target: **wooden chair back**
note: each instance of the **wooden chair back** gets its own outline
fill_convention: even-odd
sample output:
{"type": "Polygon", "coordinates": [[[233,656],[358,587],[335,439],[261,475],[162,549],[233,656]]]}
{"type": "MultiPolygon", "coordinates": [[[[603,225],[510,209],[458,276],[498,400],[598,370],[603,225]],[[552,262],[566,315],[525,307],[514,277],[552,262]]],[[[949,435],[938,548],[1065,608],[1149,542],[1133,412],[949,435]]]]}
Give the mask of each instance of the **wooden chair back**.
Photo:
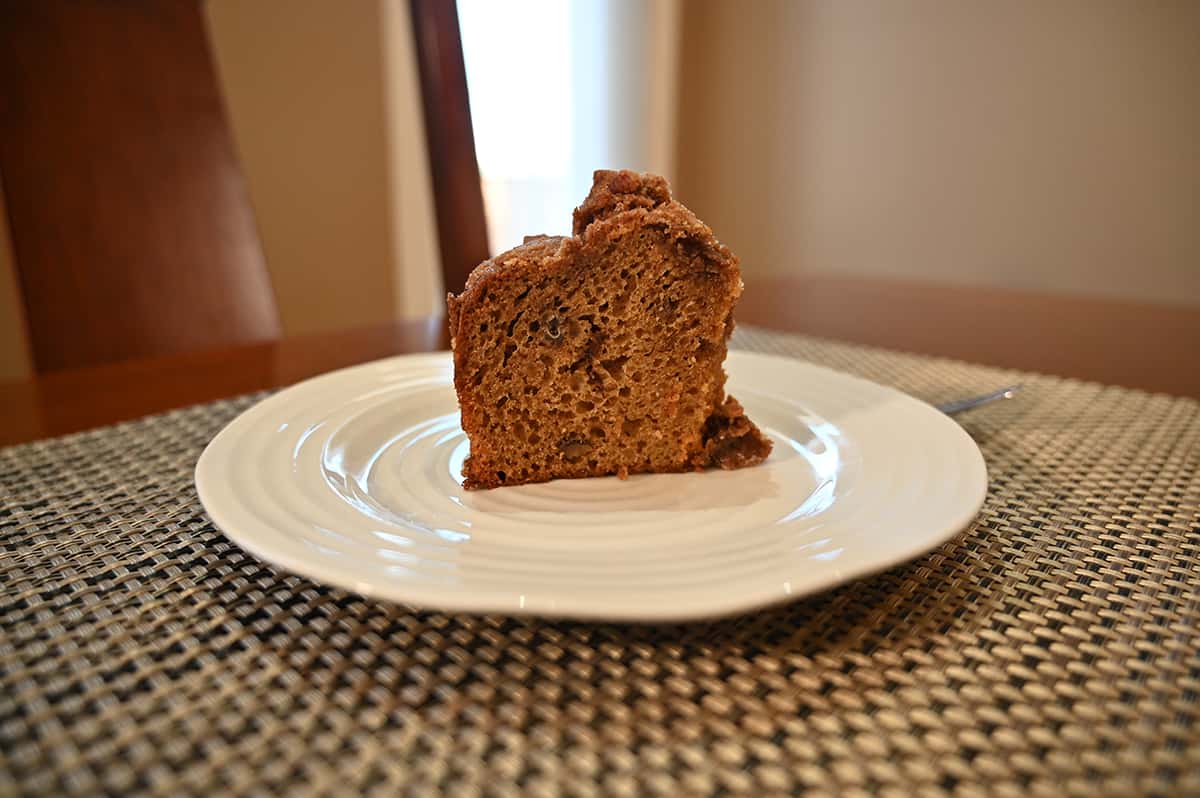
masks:
{"type": "Polygon", "coordinates": [[[0,14],[0,172],[3,179],[17,271],[37,370],[41,372],[279,336],[279,322],[246,190],[222,104],[198,2],[56,2],[7,2],[0,14]]]}
{"type": "Polygon", "coordinates": [[[452,0],[410,0],[425,119],[425,126],[433,184],[444,285],[448,291],[459,292],[471,270],[488,257],[486,220],[469,107],[465,70],[456,5],[452,0]]]}
{"type": "MultiPolygon", "coordinates": [[[[199,0],[129,0],[113,3],[24,0],[0,8],[0,164],[16,266],[37,371],[43,372],[279,337],[280,323],[248,195],[225,111],[199,0]]],[[[486,223],[474,147],[456,6],[448,0],[410,0],[444,280],[448,290],[460,290],[470,269],[487,257],[486,223]]]]}

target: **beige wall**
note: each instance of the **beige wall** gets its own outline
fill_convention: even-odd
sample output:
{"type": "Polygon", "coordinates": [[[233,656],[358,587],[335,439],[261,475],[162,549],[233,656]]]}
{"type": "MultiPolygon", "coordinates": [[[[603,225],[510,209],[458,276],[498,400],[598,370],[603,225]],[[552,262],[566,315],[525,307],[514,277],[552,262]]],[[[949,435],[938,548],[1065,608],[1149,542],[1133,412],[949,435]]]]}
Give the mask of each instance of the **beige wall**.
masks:
{"type": "Polygon", "coordinates": [[[681,196],[742,256],[747,276],[803,270],[985,284],[1200,305],[1200,107],[1196,88],[1200,85],[1200,3],[1073,0],[950,1],[928,0],[762,0],[754,3],[690,0],[685,7],[677,188],[681,196]]]}
{"type": "Polygon", "coordinates": [[[303,334],[428,314],[440,300],[436,247],[408,17],[400,0],[368,0],[336,4],[321,0],[210,0],[206,5],[211,38],[234,135],[249,188],[265,256],[277,298],[285,335],[303,334]]]}

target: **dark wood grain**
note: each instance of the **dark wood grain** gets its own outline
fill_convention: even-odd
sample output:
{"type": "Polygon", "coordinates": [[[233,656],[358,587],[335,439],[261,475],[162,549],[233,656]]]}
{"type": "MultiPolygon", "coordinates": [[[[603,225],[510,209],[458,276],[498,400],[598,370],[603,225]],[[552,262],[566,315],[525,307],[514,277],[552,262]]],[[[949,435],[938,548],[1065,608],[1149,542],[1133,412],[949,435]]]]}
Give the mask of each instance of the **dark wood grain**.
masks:
{"type": "Polygon", "coordinates": [[[0,158],[16,263],[39,372],[276,337],[279,323],[244,183],[236,161],[198,2],[183,0],[125,0],[121,2],[23,1],[0,4],[0,158]]]}
{"type": "Polygon", "coordinates": [[[0,383],[0,446],[83,430],[184,406],[287,385],[335,369],[398,354],[441,350],[449,347],[448,333],[441,317],[415,322],[402,322],[333,333],[198,351],[56,372],[26,381],[0,383]]]}
{"type": "Polygon", "coordinates": [[[487,227],[473,135],[456,4],[450,0],[411,0],[411,10],[435,203],[444,285],[448,291],[459,292],[472,269],[488,257],[487,227]]]}
{"type": "Polygon", "coordinates": [[[748,280],[736,315],[739,320],[771,327],[884,347],[1200,398],[1200,308],[978,287],[860,278],[810,276],[748,280]]]}

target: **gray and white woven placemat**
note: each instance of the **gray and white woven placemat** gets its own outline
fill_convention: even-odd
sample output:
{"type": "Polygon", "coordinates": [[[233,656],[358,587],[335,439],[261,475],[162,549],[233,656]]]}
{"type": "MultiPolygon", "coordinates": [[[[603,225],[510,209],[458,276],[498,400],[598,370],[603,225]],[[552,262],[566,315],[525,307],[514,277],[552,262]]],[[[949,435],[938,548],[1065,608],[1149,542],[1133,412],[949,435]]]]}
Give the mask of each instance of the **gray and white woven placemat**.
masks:
{"type": "MultiPolygon", "coordinates": [[[[1200,402],[1052,378],[1026,376],[1023,396],[962,419],[986,455],[992,481],[987,504],[969,531],[912,564],[789,606],[719,622],[658,628],[447,615],[380,603],[279,572],[246,555],[212,527],[196,500],[191,471],[205,443],[254,397],[214,403],[118,426],[0,451],[0,793],[607,795],[787,794],[1021,796],[1200,795],[1200,402]]],[[[734,345],[809,359],[939,401],[996,387],[1015,375],[991,369],[758,331],[739,331],[734,345]]]]}

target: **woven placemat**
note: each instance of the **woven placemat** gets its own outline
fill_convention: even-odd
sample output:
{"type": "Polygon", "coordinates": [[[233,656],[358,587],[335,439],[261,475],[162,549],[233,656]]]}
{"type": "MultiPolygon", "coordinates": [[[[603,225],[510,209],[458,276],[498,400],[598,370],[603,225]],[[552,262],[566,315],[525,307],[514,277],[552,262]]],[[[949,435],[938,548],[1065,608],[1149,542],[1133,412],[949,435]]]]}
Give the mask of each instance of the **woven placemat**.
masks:
{"type": "MultiPolygon", "coordinates": [[[[0,793],[603,795],[789,794],[1021,796],[1200,795],[1200,402],[1027,374],[1021,398],[962,417],[986,455],[992,481],[985,508],[968,532],[909,565],[782,608],[715,623],[646,627],[444,615],[380,603],[281,573],[242,552],[212,527],[196,500],[191,471],[205,443],[254,398],[225,401],[60,439],[0,450],[0,793]]],[[[735,345],[803,358],[887,383],[934,402],[990,389],[1015,379],[1011,372],[743,329],[735,345]]]]}

